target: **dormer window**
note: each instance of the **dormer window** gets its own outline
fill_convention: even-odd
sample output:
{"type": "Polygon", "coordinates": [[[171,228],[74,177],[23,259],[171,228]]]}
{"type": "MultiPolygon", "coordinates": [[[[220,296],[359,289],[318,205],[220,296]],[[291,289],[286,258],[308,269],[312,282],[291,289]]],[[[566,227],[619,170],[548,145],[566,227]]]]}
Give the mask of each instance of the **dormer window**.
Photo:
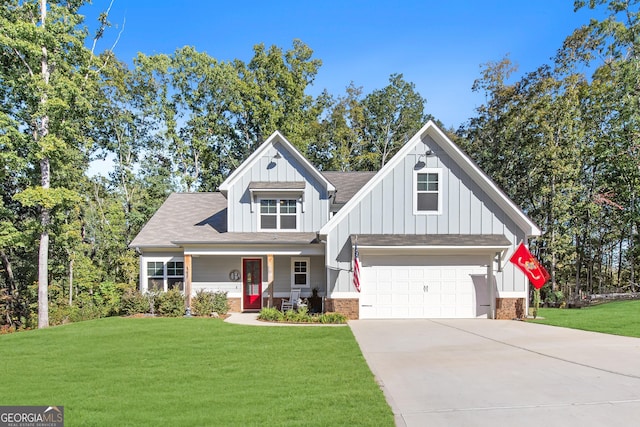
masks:
{"type": "Polygon", "coordinates": [[[260,210],[259,221],[259,231],[265,231],[280,230],[293,231],[297,230],[298,216],[298,205],[296,199],[275,199],[259,199],[260,210]]]}

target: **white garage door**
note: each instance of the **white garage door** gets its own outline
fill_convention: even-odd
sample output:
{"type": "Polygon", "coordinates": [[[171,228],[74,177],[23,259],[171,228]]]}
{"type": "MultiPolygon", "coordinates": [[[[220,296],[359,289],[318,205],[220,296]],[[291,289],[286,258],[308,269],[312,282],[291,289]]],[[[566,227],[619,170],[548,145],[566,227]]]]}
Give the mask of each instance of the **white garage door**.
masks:
{"type": "MultiPolygon", "coordinates": [[[[371,265],[362,267],[362,282],[360,298],[360,319],[391,318],[465,318],[486,317],[489,310],[488,289],[486,285],[486,267],[481,265],[371,265]]],[[[393,257],[389,257],[385,263],[392,264],[402,263],[402,259],[392,263],[393,257]]]]}

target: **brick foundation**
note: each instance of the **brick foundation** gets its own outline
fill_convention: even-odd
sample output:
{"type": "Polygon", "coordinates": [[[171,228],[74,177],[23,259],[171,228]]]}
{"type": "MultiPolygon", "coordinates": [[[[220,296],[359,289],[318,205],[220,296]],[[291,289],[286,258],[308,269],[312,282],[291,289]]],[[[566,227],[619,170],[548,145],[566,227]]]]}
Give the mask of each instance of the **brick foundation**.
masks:
{"type": "Polygon", "coordinates": [[[501,320],[522,319],[526,316],[525,309],[525,298],[496,298],[496,319],[501,320]]]}
{"type": "Polygon", "coordinates": [[[335,312],[340,313],[344,315],[350,320],[355,320],[359,318],[359,299],[335,299],[327,298],[325,301],[325,312],[335,312]]]}
{"type": "Polygon", "coordinates": [[[229,311],[232,312],[240,312],[241,310],[241,299],[239,298],[228,298],[229,311]]]}

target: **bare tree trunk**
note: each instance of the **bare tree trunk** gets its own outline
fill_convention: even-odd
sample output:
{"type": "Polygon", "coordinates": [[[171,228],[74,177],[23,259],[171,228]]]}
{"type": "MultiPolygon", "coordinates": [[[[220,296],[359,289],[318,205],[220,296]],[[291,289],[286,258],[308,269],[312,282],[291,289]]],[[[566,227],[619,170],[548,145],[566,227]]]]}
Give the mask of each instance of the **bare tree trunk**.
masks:
{"type": "Polygon", "coordinates": [[[635,250],[634,246],[635,244],[635,240],[636,228],[634,223],[632,222],[631,228],[629,248],[629,261],[630,279],[631,292],[636,292],[635,275],[634,271],[635,269],[635,250]]]}
{"type": "Polygon", "coordinates": [[[10,260],[4,251],[0,249],[0,257],[4,271],[5,271],[5,277],[8,287],[9,294],[12,294],[15,289],[15,280],[10,260]]]}
{"type": "Polygon", "coordinates": [[[576,267],[575,286],[574,293],[578,296],[580,289],[580,284],[581,268],[583,260],[583,249],[581,245],[581,241],[579,235],[576,235],[576,248],[577,252],[576,261],[576,267]]]}
{"type": "MultiPolygon", "coordinates": [[[[38,328],[45,328],[49,326],[48,300],[48,260],[49,238],[48,230],[50,222],[50,211],[46,208],[42,206],[41,215],[41,222],[42,230],[40,240],[39,254],[38,261],[39,265],[38,272],[38,328]]],[[[41,70],[42,79],[45,85],[45,91],[42,95],[40,101],[43,105],[47,103],[47,98],[46,87],[49,83],[50,73],[47,49],[42,45],[41,70]]],[[[46,155],[40,160],[41,178],[41,184],[43,189],[48,189],[50,186],[50,164],[48,156],[46,155]]],[[[40,142],[49,134],[49,118],[45,110],[44,115],[39,119],[37,137],[40,142]]],[[[40,0],[41,28],[45,29],[47,5],[46,0],[40,0]]]]}
{"type": "Polygon", "coordinates": [[[69,306],[72,306],[73,300],[73,272],[74,260],[72,256],[70,256],[69,267],[69,306]]]}
{"type": "Polygon", "coordinates": [[[553,214],[553,202],[555,195],[555,174],[552,174],[551,179],[551,193],[549,197],[548,229],[552,230],[551,231],[551,240],[549,245],[551,252],[551,286],[553,292],[557,291],[556,272],[557,263],[556,252],[556,241],[555,243],[556,227],[554,223],[553,224],[554,219],[553,214]]]}

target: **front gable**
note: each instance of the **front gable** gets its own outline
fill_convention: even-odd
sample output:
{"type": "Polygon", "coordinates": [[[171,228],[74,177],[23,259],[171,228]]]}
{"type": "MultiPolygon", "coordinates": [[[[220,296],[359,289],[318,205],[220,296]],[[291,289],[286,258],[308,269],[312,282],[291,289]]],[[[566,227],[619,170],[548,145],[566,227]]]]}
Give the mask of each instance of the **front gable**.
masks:
{"type": "Polygon", "coordinates": [[[364,187],[319,231],[322,236],[330,235],[338,225],[342,228],[348,227],[351,234],[503,234],[504,224],[512,224],[515,233],[517,229],[523,237],[539,235],[541,231],[492,181],[430,120],[364,187]]]}
{"type": "Polygon", "coordinates": [[[291,144],[279,132],[275,132],[221,184],[220,191],[227,198],[228,208],[228,232],[284,231],[313,232],[318,230],[328,221],[330,198],[335,191],[334,186],[291,144]]]}

